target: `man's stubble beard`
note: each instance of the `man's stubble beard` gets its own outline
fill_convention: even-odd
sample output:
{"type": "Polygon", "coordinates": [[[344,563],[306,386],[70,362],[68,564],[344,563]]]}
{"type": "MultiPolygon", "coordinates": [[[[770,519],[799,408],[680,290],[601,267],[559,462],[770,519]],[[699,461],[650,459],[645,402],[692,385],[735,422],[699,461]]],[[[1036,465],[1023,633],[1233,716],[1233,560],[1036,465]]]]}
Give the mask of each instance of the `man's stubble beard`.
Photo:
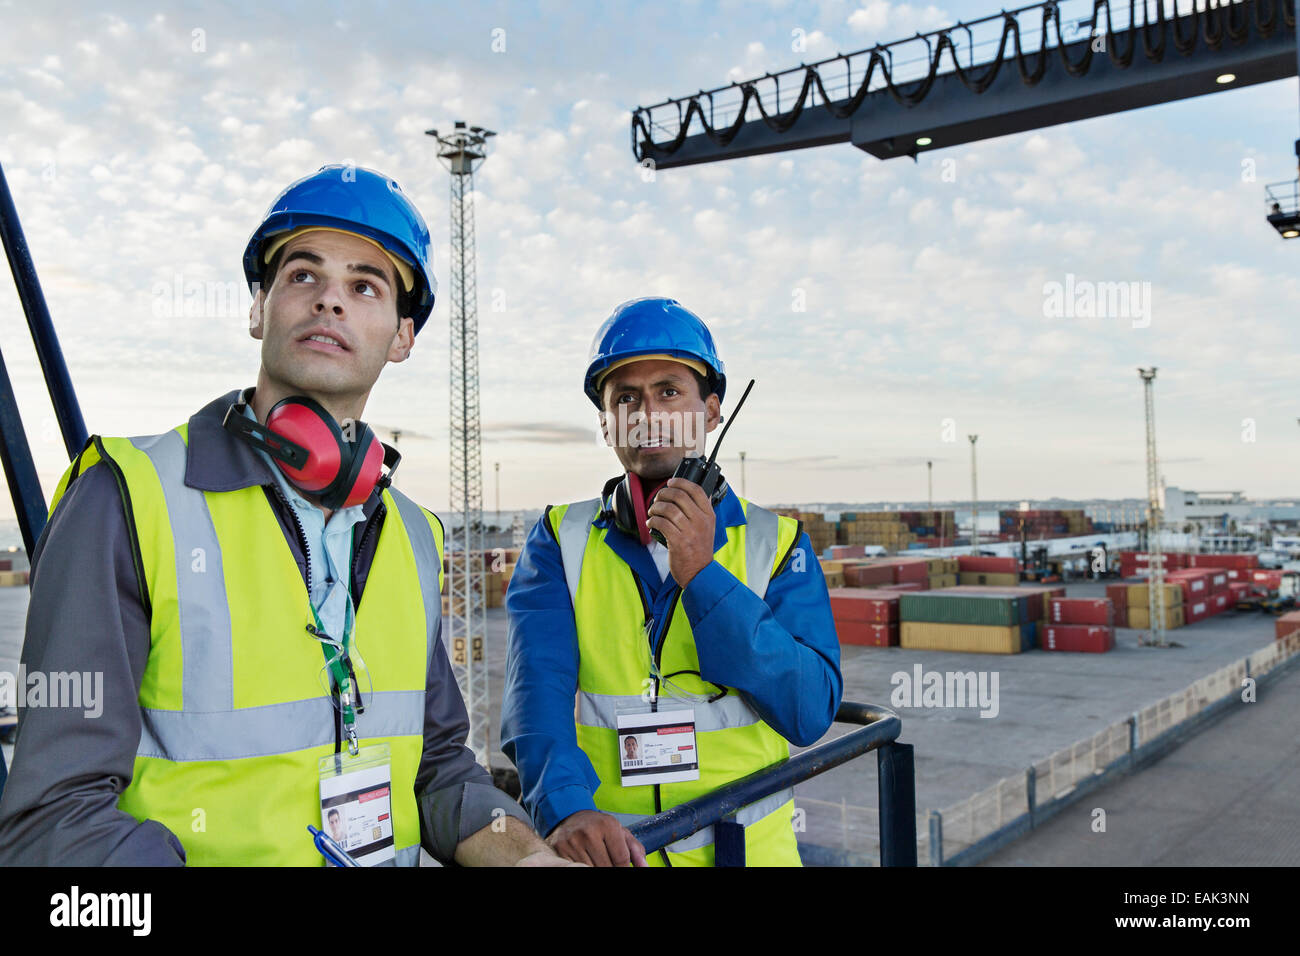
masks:
{"type": "Polygon", "coordinates": [[[625,471],[637,473],[642,480],[655,481],[671,477],[686,454],[687,449],[682,449],[680,454],[669,460],[659,457],[647,461],[638,466],[630,463],[632,457],[629,453],[628,460],[623,463],[625,471]]]}

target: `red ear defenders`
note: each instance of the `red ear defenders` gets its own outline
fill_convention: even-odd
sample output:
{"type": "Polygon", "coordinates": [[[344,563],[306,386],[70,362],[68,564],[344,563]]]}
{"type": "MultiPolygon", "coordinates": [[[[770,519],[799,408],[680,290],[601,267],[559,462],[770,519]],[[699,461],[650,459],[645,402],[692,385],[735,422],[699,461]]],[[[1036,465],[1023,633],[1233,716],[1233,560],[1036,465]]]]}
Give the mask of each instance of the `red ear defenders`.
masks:
{"type": "Polygon", "coordinates": [[[291,483],[304,493],[320,497],[321,506],[331,511],[364,503],[376,487],[387,487],[400,460],[398,450],[380,441],[368,425],[358,419],[350,424],[351,441],[332,415],[313,399],[305,396],[290,396],[275,404],[268,413],[266,424],[262,425],[244,415],[245,403],[235,403],[228,410],[223,421],[224,428],[254,447],[268,453],[291,483]],[[381,465],[388,468],[388,474],[382,474],[381,465]]]}
{"type": "MultiPolygon", "coordinates": [[[[629,471],[614,487],[609,502],[609,506],[601,515],[612,520],[615,526],[629,535],[638,538],[643,546],[648,546],[652,535],[663,543],[658,534],[649,530],[646,524],[647,510],[641,477],[629,471]]],[[[710,493],[710,504],[716,507],[725,496],[728,490],[727,481],[718,474],[718,486],[712,489],[706,488],[710,493]]],[[[683,465],[687,462],[700,463],[702,459],[683,459],[683,465]]],[[[679,464],[678,474],[684,470],[679,464]]]]}

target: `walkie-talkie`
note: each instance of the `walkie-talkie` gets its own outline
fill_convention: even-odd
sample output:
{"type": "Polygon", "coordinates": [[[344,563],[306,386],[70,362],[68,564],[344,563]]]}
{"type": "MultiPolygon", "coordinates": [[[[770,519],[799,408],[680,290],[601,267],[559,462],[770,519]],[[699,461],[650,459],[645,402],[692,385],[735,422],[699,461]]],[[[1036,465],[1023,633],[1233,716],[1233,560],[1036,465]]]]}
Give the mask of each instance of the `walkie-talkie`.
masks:
{"type": "MultiPolygon", "coordinates": [[[[751,379],[735,409],[725,424],[712,453],[706,461],[700,457],[687,457],[682,459],[671,478],[684,478],[700,486],[714,505],[727,491],[727,483],[715,461],[723,439],[756,381],[751,379]]],[[[661,544],[667,545],[666,539],[658,530],[650,529],[650,536],[661,544]]]]}

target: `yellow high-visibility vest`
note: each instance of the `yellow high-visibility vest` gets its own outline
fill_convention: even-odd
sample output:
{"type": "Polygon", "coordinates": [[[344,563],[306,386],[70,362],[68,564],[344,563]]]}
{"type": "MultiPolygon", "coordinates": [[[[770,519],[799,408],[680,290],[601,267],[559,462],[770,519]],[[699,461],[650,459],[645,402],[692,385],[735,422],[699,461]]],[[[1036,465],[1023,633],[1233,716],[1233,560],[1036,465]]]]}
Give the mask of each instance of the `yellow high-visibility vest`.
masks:
{"type": "MultiPolygon", "coordinates": [[[[143,725],[131,780],[117,806],[139,820],[157,820],[182,841],[189,865],[323,865],[306,826],[321,826],[318,760],[336,751],[335,710],[322,674],[323,648],[304,628],[313,620],[307,588],[275,514],[260,485],[228,492],[206,492],[185,485],[187,424],[160,435],[129,438],[94,437],[61,478],[50,509],[56,509],[70,481],[90,467],[110,467],[121,492],[134,544],[143,603],[151,616],[151,647],[138,698],[143,725]]],[[[354,646],[363,658],[373,688],[355,722],[361,745],[388,743],[392,761],[391,807],[397,864],[418,865],[421,831],[414,787],[422,752],[426,678],[441,615],[443,531],[439,520],[391,487],[381,492],[387,509],[355,623],[354,646]]]]}
{"type": "MultiPolygon", "coordinates": [[[[650,653],[643,602],[631,567],[603,541],[614,529],[592,526],[602,502],[593,500],[552,507],[547,517],[558,544],[574,609],[580,659],[575,711],[577,740],[602,782],[593,797],[597,807],[618,817],[625,825],[715,790],[722,785],[788,757],[788,742],[764,721],[734,687],[712,703],[675,701],[663,687],[654,706],[661,711],[693,707],[701,777],[697,781],[622,787],[616,714],[645,710],[650,653]]],[[[747,523],[726,529],[728,541],[713,557],[761,598],[779,565],[794,544],[799,522],[740,499],[747,523]]],[[[801,865],[793,828],[793,791],[788,789],[741,810],[735,821],[745,826],[746,865],[801,865]]],[[[674,601],[659,660],[659,672],[680,689],[696,697],[718,696],[720,687],[702,680],[692,630],[679,593],[674,601]]],[[[665,848],[670,865],[714,865],[714,828],[710,827],[665,848]]],[[[663,855],[656,853],[647,858],[652,865],[663,865],[663,855]]]]}

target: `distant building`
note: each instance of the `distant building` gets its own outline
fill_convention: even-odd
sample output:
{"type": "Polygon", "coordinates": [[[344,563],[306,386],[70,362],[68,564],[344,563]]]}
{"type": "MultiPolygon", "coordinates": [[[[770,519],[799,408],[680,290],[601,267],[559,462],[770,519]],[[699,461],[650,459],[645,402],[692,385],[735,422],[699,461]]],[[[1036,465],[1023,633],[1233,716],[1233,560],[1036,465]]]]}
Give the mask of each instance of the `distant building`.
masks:
{"type": "Polygon", "coordinates": [[[1243,492],[1235,490],[1198,492],[1170,486],[1164,489],[1164,519],[1166,526],[1181,529],[1190,523],[1203,531],[1227,530],[1254,531],[1264,526],[1283,527],[1300,523],[1300,507],[1295,500],[1282,500],[1262,502],[1246,498],[1243,492]]]}

